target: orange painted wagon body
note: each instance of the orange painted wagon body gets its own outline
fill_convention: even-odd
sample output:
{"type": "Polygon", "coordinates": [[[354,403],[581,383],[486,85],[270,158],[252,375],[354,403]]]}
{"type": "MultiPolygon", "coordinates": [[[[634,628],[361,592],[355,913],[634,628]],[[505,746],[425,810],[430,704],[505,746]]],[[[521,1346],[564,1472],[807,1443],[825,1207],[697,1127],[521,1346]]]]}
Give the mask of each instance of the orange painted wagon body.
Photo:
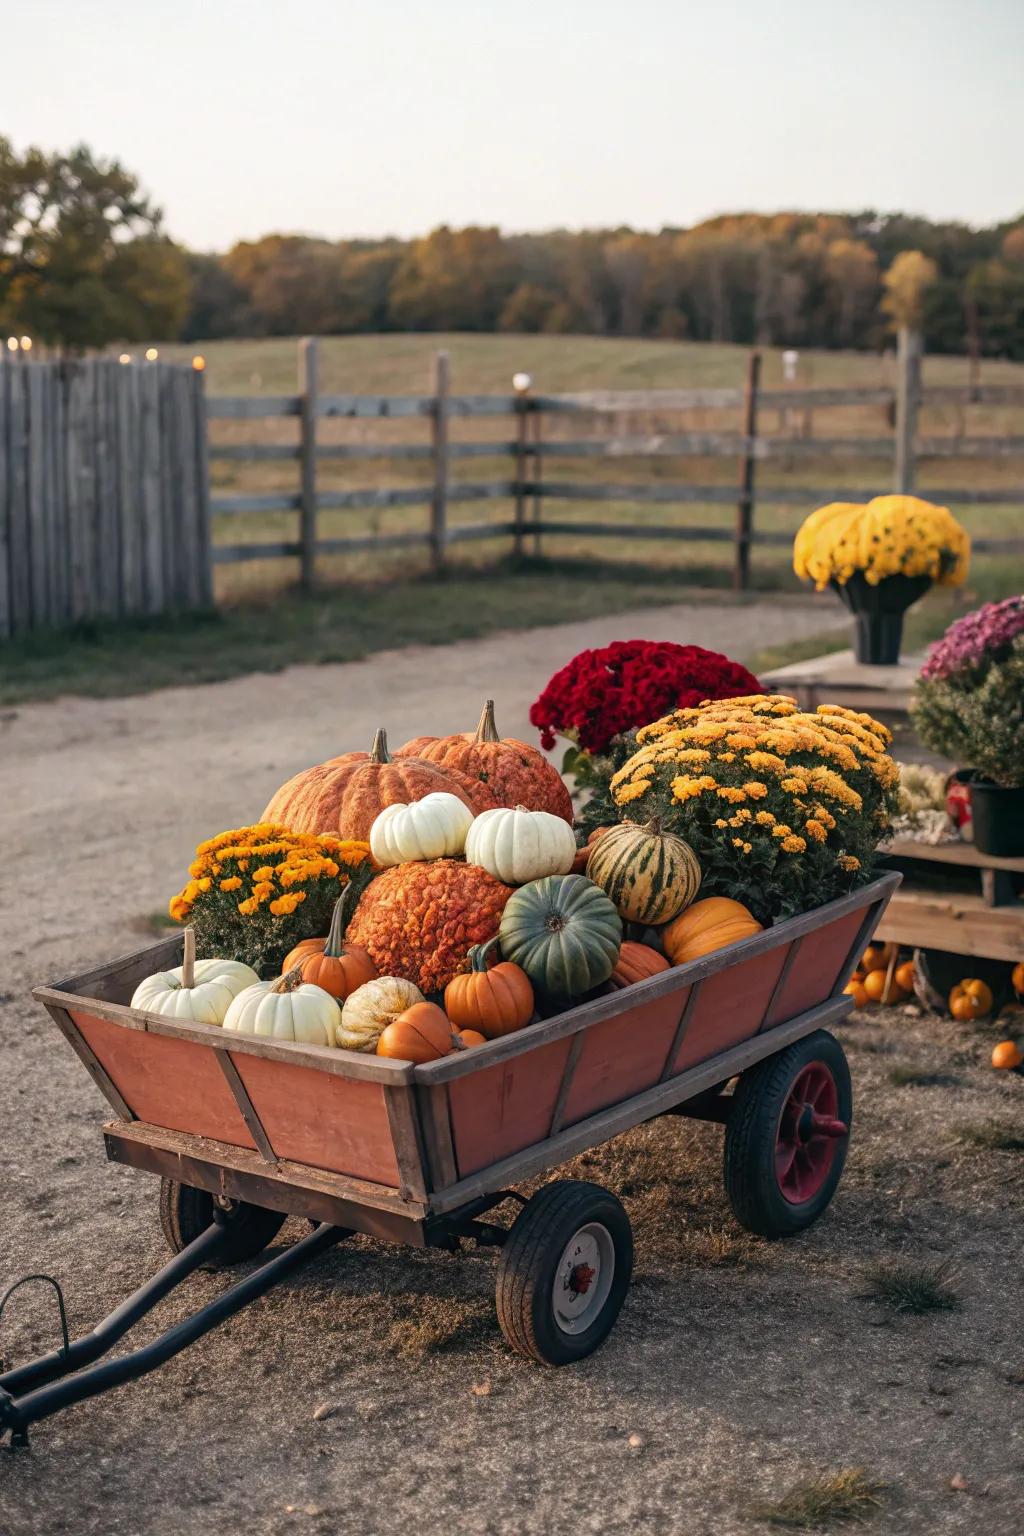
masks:
{"type": "Polygon", "coordinates": [[[851,894],[724,949],[473,1049],[421,1066],[351,1052],[251,1037],[134,1010],[128,1002],[142,977],[179,962],[182,940],[176,936],[88,974],[36,992],[116,1112],[105,1128],[108,1157],[223,1196],[422,1246],[446,1217],[662,1113],[679,1110],[795,1041],[842,1018],[852,1003],[842,990],[900,878],[888,875],[851,894]]]}

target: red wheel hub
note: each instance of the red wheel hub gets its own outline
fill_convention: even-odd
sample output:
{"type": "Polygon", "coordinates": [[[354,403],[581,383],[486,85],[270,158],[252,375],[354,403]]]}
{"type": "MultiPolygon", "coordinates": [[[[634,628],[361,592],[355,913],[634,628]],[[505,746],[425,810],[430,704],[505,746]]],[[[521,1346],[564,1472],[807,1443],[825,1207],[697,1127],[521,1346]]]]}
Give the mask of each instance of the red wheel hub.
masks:
{"type": "Polygon", "coordinates": [[[580,1263],[575,1266],[569,1278],[569,1288],[575,1295],[585,1295],[589,1289],[597,1271],[587,1263],[580,1263]]]}
{"type": "Polygon", "coordinates": [[[779,1122],[775,1152],[776,1176],[781,1193],[788,1202],[799,1205],[807,1202],[819,1192],[827,1178],[834,1160],[837,1142],[849,1135],[849,1126],[838,1117],[838,1090],[830,1069],[822,1062],[811,1062],[802,1069],[793,1082],[779,1122]]]}

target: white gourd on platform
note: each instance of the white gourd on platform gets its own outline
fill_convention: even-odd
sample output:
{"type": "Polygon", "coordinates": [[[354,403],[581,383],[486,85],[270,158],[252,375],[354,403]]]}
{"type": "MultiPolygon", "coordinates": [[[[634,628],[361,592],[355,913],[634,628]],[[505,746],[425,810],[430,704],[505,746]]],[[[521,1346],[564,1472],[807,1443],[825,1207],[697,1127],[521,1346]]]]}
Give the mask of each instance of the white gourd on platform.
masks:
{"type": "Polygon", "coordinates": [[[184,937],[183,965],[147,977],[135,988],[130,1007],[166,1017],[221,1026],[233,1000],[239,993],[259,980],[257,973],[249,965],[221,958],[196,959],[194,930],[187,928],[184,937]]]}
{"type": "Polygon", "coordinates": [[[376,863],[385,867],[408,862],[458,856],[463,852],[467,833],[473,821],[473,811],[454,795],[441,791],[431,793],[410,804],[396,804],[385,807],[376,817],[371,827],[369,838],[371,853],[376,863]]]}
{"type": "Polygon", "coordinates": [[[335,1029],[340,1017],[339,1003],[323,989],[301,981],[301,968],[295,967],[284,975],[269,981],[259,981],[238,994],[228,1010],[223,1027],[229,1031],[312,1045],[333,1046],[335,1042],[335,1029]]]}
{"type": "Polygon", "coordinates": [[[504,883],[519,886],[549,875],[566,874],[571,867],[577,851],[573,830],[563,818],[544,811],[534,811],[518,806],[513,809],[501,807],[485,811],[474,819],[466,839],[465,851],[468,862],[479,866],[504,883]]]}

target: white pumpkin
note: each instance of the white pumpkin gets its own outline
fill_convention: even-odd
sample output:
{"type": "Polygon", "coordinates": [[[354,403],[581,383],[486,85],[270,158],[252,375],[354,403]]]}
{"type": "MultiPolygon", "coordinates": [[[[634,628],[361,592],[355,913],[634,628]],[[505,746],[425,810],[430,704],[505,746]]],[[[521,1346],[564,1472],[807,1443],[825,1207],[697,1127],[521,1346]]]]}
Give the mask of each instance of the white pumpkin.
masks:
{"type": "Polygon", "coordinates": [[[228,1010],[223,1026],[225,1030],[312,1045],[332,1046],[340,1011],[337,1001],[321,987],[301,982],[301,968],[296,967],[282,976],[269,981],[261,981],[239,993],[228,1010]]]}
{"type": "Polygon", "coordinates": [[[467,861],[481,867],[503,883],[519,886],[549,875],[566,874],[570,869],[577,853],[573,831],[565,820],[548,812],[530,810],[518,805],[515,809],[501,807],[485,811],[474,819],[466,840],[465,852],[467,861]]]}
{"type": "Polygon", "coordinates": [[[382,809],[371,826],[369,837],[371,853],[376,863],[383,867],[414,861],[458,856],[463,852],[467,833],[473,821],[473,811],[454,795],[444,792],[434,792],[411,804],[393,804],[382,809]]]}
{"type": "Polygon", "coordinates": [[[375,1052],[378,1040],[386,1026],[413,1004],[424,1001],[423,994],[412,982],[397,977],[382,977],[365,983],[350,994],[342,1006],[341,1019],[336,1028],[336,1043],[341,1048],[369,1053],[375,1052]]]}
{"type": "Polygon", "coordinates": [[[243,990],[259,981],[257,973],[248,965],[226,959],[212,958],[196,961],[194,930],[188,927],[185,931],[183,964],[170,970],[153,974],[139,984],[131,998],[131,1007],[162,1016],[221,1026],[234,998],[243,990]]]}

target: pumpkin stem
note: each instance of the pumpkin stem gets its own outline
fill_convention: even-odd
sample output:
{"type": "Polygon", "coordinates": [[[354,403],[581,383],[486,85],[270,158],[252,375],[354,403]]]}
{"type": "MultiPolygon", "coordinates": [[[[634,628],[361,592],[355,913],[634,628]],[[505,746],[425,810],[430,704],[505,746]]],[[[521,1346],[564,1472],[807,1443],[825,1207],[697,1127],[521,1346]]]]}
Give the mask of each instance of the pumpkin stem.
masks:
{"type": "Polygon", "coordinates": [[[344,938],[349,918],[347,909],[352,885],[348,883],[334,905],[327,939],[323,953],[328,958],[341,958],[345,952],[344,938]]]}
{"type": "Polygon", "coordinates": [[[477,973],[485,972],[488,968],[488,954],[499,943],[499,938],[496,934],[491,940],[484,944],[473,946],[468,953],[472,972],[477,973]]]}
{"type": "Polygon", "coordinates": [[[652,817],[641,829],[650,836],[658,836],[661,834],[662,822],[659,816],[652,817]]]}
{"type": "Polygon", "coordinates": [[[268,989],[270,993],[280,994],[294,991],[302,984],[302,967],[297,965],[279,977],[268,989]]]}
{"type": "Polygon", "coordinates": [[[383,764],[392,761],[387,744],[386,732],[384,728],[378,728],[375,733],[369,758],[370,762],[383,764]]]}
{"type": "Polygon", "coordinates": [[[488,742],[499,742],[501,739],[496,726],[494,712],[494,699],[487,699],[477,729],[475,739],[477,743],[488,742]]]}
{"type": "Polygon", "coordinates": [[[189,926],[184,929],[184,939],[181,987],[187,989],[193,988],[195,984],[195,967],[196,949],[195,932],[193,927],[189,926]]]}

